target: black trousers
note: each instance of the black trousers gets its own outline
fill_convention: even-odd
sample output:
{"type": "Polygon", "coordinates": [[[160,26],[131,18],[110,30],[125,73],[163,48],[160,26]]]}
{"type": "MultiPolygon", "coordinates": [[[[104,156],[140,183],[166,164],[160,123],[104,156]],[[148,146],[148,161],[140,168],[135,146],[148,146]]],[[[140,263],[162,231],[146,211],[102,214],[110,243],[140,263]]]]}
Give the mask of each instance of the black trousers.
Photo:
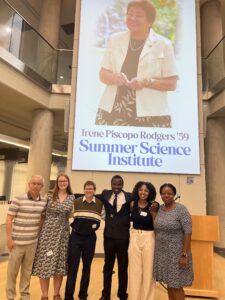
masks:
{"type": "Polygon", "coordinates": [[[77,234],[76,232],[72,231],[69,241],[68,258],[68,272],[66,285],[65,292],[65,300],[74,300],[74,297],[73,297],[75,289],[76,281],[80,260],[82,258],[83,267],[82,271],[82,275],[80,285],[80,289],[78,297],[81,298],[86,298],[88,295],[87,291],[88,289],[90,278],[91,264],[94,256],[96,241],[96,235],[95,233],[91,235],[87,236],[82,236],[77,234]]]}
{"type": "Polygon", "coordinates": [[[104,244],[105,260],[103,272],[104,274],[104,285],[103,289],[102,294],[106,299],[110,297],[111,293],[112,275],[115,259],[117,256],[118,270],[118,292],[117,294],[118,298],[124,300],[128,298],[127,290],[128,274],[128,251],[129,239],[115,239],[104,237],[104,244]]]}

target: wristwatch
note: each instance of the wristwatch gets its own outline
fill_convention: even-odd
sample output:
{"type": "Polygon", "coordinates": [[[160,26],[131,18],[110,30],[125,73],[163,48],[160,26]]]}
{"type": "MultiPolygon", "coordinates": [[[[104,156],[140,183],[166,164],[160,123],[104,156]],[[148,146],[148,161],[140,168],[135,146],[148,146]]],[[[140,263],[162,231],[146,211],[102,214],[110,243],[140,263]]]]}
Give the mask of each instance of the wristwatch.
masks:
{"type": "Polygon", "coordinates": [[[188,258],[186,257],[188,256],[186,252],[183,252],[182,255],[182,257],[188,258]]]}

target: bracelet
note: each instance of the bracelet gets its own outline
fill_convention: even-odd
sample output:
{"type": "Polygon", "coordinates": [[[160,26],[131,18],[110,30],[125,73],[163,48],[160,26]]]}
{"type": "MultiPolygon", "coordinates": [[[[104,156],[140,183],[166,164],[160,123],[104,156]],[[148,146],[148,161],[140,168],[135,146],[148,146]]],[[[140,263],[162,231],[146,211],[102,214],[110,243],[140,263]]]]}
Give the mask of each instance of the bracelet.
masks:
{"type": "Polygon", "coordinates": [[[151,79],[143,79],[143,81],[144,87],[149,88],[153,87],[152,86],[153,81],[154,83],[154,79],[150,78],[151,79]]]}
{"type": "Polygon", "coordinates": [[[150,78],[152,79],[149,79],[148,83],[149,87],[151,87],[154,81],[154,79],[150,78]]]}

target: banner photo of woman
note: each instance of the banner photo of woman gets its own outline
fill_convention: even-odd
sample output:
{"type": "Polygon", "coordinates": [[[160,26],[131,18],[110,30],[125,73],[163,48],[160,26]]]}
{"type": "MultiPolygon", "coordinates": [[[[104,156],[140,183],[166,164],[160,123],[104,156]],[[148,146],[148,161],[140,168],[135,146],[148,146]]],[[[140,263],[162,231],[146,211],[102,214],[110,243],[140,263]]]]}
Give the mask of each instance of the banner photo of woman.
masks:
{"type": "Polygon", "coordinates": [[[164,1],[160,0],[95,0],[81,0],[81,7],[76,100],[76,107],[73,154],[73,162],[72,169],[77,170],[116,171],[199,174],[199,147],[196,42],[196,28],[195,1],[173,0],[164,1]]]}

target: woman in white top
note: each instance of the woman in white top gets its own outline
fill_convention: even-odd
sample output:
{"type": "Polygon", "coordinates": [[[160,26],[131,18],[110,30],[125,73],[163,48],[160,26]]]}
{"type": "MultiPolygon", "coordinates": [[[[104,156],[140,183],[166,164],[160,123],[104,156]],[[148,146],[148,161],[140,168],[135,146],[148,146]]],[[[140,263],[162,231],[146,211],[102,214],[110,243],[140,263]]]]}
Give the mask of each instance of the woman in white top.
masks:
{"type": "Polygon", "coordinates": [[[176,89],[177,79],[178,78],[176,69],[175,60],[172,44],[168,39],[157,34],[151,28],[156,16],[156,10],[150,1],[146,0],[137,0],[128,2],[126,22],[129,31],[112,34],[101,65],[100,76],[100,80],[107,85],[100,101],[96,119],[96,125],[132,126],[149,127],[171,127],[171,119],[169,112],[167,101],[167,91],[172,91],[176,89]]]}

